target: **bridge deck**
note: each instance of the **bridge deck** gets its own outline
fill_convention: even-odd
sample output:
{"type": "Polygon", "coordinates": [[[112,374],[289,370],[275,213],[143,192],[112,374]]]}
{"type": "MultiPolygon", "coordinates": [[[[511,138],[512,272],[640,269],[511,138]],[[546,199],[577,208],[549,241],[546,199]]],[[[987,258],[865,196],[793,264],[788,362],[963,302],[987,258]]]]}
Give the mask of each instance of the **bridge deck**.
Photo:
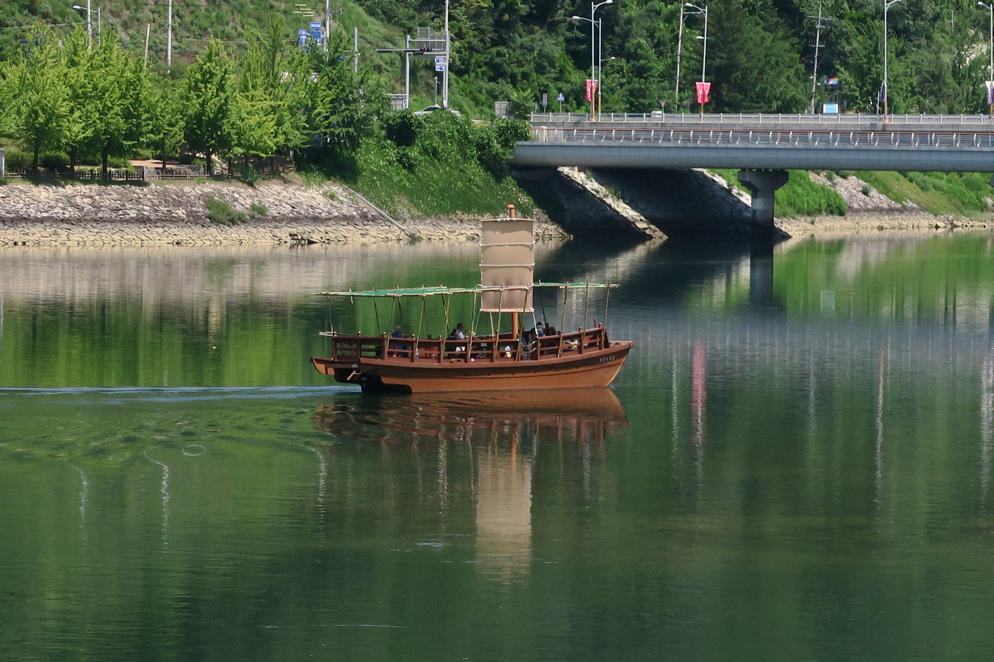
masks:
{"type": "Polygon", "coordinates": [[[759,116],[746,116],[736,124],[726,119],[696,126],[668,122],[582,123],[532,126],[532,141],[517,143],[512,164],[518,167],[567,166],[629,168],[721,168],[833,170],[902,170],[983,172],[994,171],[994,124],[972,121],[976,116],[962,116],[971,120],[957,123],[948,120],[916,125],[909,122],[895,122],[880,126],[854,124],[845,127],[826,124],[802,128],[791,126],[798,116],[792,116],[786,124],[774,124],[759,116]]]}

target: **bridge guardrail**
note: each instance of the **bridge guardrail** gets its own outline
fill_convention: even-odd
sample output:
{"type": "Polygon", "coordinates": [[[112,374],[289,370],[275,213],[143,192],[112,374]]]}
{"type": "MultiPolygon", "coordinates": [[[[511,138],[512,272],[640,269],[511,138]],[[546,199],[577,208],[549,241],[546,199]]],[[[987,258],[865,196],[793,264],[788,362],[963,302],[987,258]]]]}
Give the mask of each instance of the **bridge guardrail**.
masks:
{"type": "Polygon", "coordinates": [[[532,127],[532,140],[539,142],[592,142],[668,144],[725,145],[750,145],[814,147],[913,147],[964,149],[994,149],[994,126],[990,132],[960,131],[939,132],[933,131],[825,130],[764,131],[748,129],[739,130],[640,128],[625,129],[611,128],[564,128],[532,127]]]}
{"type": "MultiPolygon", "coordinates": [[[[662,113],[656,112],[649,113],[602,113],[597,121],[604,123],[652,123],[692,125],[790,124],[824,126],[857,126],[880,125],[884,123],[882,115],[826,114],[721,113],[710,114],[662,113]]],[[[989,125],[994,131],[994,118],[987,115],[887,115],[887,124],[897,126],[931,125],[952,126],[975,125],[989,125]]],[[[530,117],[531,124],[554,123],[580,123],[589,121],[589,113],[533,113],[530,117]]]]}

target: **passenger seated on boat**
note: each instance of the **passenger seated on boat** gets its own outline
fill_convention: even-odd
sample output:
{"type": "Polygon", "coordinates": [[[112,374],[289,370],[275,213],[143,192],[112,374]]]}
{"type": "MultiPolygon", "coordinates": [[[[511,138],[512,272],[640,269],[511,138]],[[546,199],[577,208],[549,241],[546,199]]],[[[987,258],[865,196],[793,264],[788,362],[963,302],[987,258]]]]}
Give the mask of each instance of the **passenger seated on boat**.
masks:
{"type": "MultiPolygon", "coordinates": [[[[392,349],[388,352],[388,356],[393,357],[401,356],[407,349],[406,344],[393,342],[389,345],[392,349]]],[[[397,325],[391,335],[391,338],[396,339],[405,337],[401,326],[397,325]]]]}
{"type": "Polygon", "coordinates": [[[536,329],[533,328],[525,331],[522,337],[522,359],[526,360],[531,358],[537,343],[537,337],[536,329]]]}
{"type": "Polygon", "coordinates": [[[547,323],[546,322],[543,331],[543,336],[553,336],[558,334],[555,328],[547,323]]]}
{"type": "MultiPolygon", "coordinates": [[[[466,336],[463,323],[458,323],[449,335],[447,340],[466,340],[466,336]]],[[[455,352],[464,352],[466,349],[465,345],[453,347],[455,352]]]]}

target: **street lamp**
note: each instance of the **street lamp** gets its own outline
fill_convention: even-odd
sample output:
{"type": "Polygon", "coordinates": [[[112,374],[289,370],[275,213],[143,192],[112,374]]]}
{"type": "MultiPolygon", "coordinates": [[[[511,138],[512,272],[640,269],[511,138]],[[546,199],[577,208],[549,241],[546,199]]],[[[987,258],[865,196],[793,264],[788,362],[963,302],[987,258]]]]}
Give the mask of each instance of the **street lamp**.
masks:
{"type": "MultiPolygon", "coordinates": [[[[708,7],[701,8],[691,3],[687,2],[684,6],[696,10],[690,13],[699,13],[704,15],[704,31],[703,36],[698,36],[697,39],[702,40],[703,44],[702,70],[701,81],[702,88],[706,80],[706,66],[707,44],[708,39],[707,35],[708,25],[708,7]]],[[[702,117],[704,112],[704,102],[701,100],[700,107],[702,117]]],[[[900,0],[892,0],[895,1],[902,1],[900,0]]]]}
{"type": "MultiPolygon", "coordinates": [[[[573,15],[572,20],[577,21],[583,20],[591,23],[591,85],[595,85],[596,73],[595,34],[595,27],[598,27],[598,23],[595,19],[595,13],[598,8],[604,5],[613,4],[613,0],[605,0],[596,4],[591,1],[591,15],[589,19],[573,15]]],[[[596,121],[595,108],[595,97],[593,88],[590,91],[591,117],[591,121],[596,121]]]]}
{"type": "Polygon", "coordinates": [[[884,48],[883,87],[882,91],[883,113],[883,122],[887,124],[888,110],[888,34],[887,23],[888,9],[893,5],[904,0],[885,0],[884,5],[884,31],[883,40],[884,48]]]}
{"type": "Polygon", "coordinates": [[[96,13],[97,17],[97,21],[98,43],[100,43],[101,37],[101,31],[100,8],[98,7],[95,11],[90,8],[90,0],[87,0],[87,4],[85,7],[78,5],[73,5],[72,8],[78,10],[85,11],[87,20],[87,31],[88,49],[92,49],[92,14],[96,13]]]}
{"type": "Polygon", "coordinates": [[[680,9],[680,20],[678,32],[678,45],[676,57],[676,73],[675,88],[674,103],[679,104],[680,67],[681,55],[684,10],[684,6],[682,3],[680,9]]]}
{"type": "Polygon", "coordinates": [[[978,1],[977,5],[987,8],[990,13],[990,40],[989,44],[990,64],[988,81],[985,86],[989,105],[989,115],[994,116],[994,90],[991,89],[994,87],[994,2],[990,5],[978,1]]]}
{"type": "MultiPolygon", "coordinates": [[[[603,110],[602,105],[602,75],[603,63],[617,59],[613,56],[608,58],[599,58],[598,73],[597,94],[598,110],[597,108],[598,120],[603,110]]],[[[600,35],[601,24],[599,20],[598,30],[600,35]]],[[[599,55],[600,53],[600,42],[599,44],[599,55]]]]}

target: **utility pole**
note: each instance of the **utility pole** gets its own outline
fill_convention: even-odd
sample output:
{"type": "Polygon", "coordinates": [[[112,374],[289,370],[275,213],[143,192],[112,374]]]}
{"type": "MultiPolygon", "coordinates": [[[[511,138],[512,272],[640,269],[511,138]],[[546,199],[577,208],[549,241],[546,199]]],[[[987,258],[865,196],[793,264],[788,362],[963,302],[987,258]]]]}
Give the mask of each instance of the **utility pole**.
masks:
{"type": "Polygon", "coordinates": [[[827,27],[824,21],[828,21],[835,20],[828,17],[824,17],[822,13],[822,3],[819,3],[819,12],[817,17],[811,16],[807,18],[815,20],[816,38],[813,65],[812,85],[811,96],[811,105],[810,114],[816,113],[816,96],[818,57],[821,46],[820,37],[820,33],[823,28],[827,27]]]}
{"type": "Polygon", "coordinates": [[[448,109],[449,68],[451,63],[451,50],[449,28],[449,0],[445,1],[445,19],[444,23],[445,41],[445,65],[443,71],[442,104],[442,108],[448,109]]]}
{"type": "Polygon", "coordinates": [[[173,9],[172,0],[168,0],[167,36],[167,73],[171,72],[172,52],[172,29],[173,9]]]}
{"type": "Polygon", "coordinates": [[[888,123],[888,93],[889,95],[888,83],[888,11],[891,6],[904,0],[885,0],[883,10],[883,29],[884,27],[883,36],[884,55],[883,66],[883,83],[882,87],[883,107],[883,123],[888,123]]]}
{"type": "Polygon", "coordinates": [[[682,43],[682,39],[684,16],[684,4],[681,2],[680,11],[680,20],[678,32],[678,40],[676,64],[676,75],[675,90],[674,103],[678,109],[679,107],[680,66],[682,43]]]}

